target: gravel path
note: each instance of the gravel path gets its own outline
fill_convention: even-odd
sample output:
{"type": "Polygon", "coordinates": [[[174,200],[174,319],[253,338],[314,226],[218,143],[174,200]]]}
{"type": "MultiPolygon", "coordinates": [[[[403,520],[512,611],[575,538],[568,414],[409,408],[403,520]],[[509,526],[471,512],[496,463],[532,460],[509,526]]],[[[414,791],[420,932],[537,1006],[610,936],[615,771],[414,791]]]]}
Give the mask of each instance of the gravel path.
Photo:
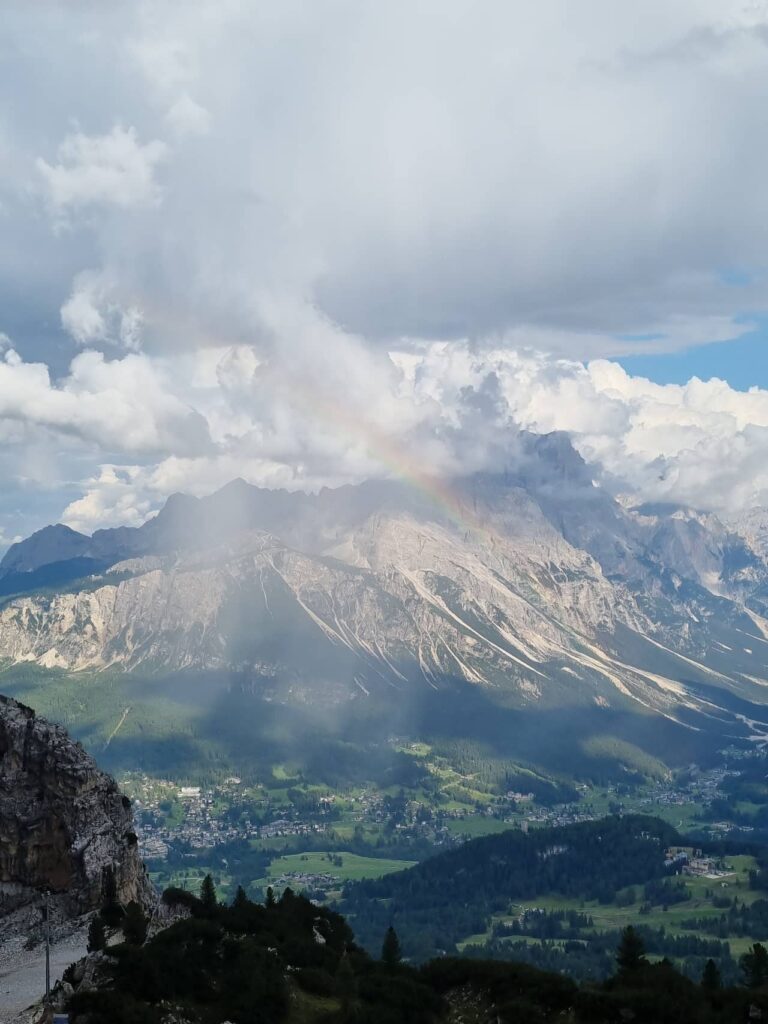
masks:
{"type": "MultiPolygon", "coordinates": [[[[45,953],[42,945],[30,951],[19,948],[10,948],[8,943],[0,952],[0,1024],[11,1021],[18,1013],[37,1001],[44,995],[45,983],[45,953]]],[[[51,946],[51,987],[59,979],[67,966],[85,956],[86,950],[82,933],[59,941],[51,946]]]]}

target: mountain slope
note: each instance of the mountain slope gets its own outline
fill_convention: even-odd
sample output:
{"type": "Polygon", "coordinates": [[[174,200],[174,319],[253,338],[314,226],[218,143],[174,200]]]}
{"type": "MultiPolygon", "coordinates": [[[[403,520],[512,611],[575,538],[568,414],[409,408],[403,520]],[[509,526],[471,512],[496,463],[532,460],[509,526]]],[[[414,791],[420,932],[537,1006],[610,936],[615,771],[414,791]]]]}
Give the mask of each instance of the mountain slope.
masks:
{"type": "Polygon", "coordinates": [[[768,592],[768,565],[748,541],[710,517],[661,509],[626,509],[593,483],[585,464],[561,435],[527,439],[527,457],[503,476],[486,475],[419,488],[399,483],[372,483],[311,494],[264,491],[237,480],[205,500],[176,496],[143,528],[99,531],[90,539],[57,530],[11,547],[0,568],[17,593],[0,608],[0,661],[68,671],[119,671],[164,674],[188,671],[226,673],[259,698],[308,706],[383,700],[403,702],[417,694],[459,687],[474,689],[501,707],[533,710],[589,709],[599,726],[601,713],[660,716],[678,729],[731,741],[768,737],[768,715],[762,708],[768,680],[768,623],[760,616],[762,588],[768,592]],[[90,573],[85,579],[50,582],[74,563],[75,549],[90,573]]]}

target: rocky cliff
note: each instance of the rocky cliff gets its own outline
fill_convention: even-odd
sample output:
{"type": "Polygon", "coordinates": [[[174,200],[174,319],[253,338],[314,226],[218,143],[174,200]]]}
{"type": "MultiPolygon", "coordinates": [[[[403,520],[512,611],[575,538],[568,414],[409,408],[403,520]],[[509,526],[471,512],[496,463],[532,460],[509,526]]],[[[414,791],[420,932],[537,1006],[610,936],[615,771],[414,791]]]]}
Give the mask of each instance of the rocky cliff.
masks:
{"type": "Polygon", "coordinates": [[[43,893],[48,891],[52,918],[57,922],[83,915],[101,903],[106,876],[113,875],[120,902],[135,900],[146,906],[155,899],[139,855],[130,803],[119,791],[114,780],[99,770],[94,760],[59,727],[37,717],[31,709],[11,699],[0,696],[0,934],[5,934],[35,917],[43,893]]]}

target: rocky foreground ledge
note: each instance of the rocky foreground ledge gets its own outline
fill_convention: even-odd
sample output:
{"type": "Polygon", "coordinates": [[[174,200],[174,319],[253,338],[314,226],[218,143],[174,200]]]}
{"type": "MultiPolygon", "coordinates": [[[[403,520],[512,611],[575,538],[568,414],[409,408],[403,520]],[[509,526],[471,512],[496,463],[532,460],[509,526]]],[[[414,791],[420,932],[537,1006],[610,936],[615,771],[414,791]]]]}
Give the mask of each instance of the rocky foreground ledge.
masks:
{"type": "MultiPolygon", "coordinates": [[[[129,799],[121,794],[114,780],[99,769],[93,758],[60,727],[39,718],[31,708],[0,695],[0,976],[12,983],[13,975],[6,974],[12,963],[22,970],[26,959],[38,957],[43,936],[41,906],[47,893],[52,941],[56,944],[76,941],[76,933],[83,930],[89,914],[103,903],[106,878],[113,877],[118,901],[124,905],[136,900],[148,912],[156,906],[156,896],[141,860],[129,799]]],[[[0,1020],[4,1009],[4,993],[0,990],[0,1020]]]]}

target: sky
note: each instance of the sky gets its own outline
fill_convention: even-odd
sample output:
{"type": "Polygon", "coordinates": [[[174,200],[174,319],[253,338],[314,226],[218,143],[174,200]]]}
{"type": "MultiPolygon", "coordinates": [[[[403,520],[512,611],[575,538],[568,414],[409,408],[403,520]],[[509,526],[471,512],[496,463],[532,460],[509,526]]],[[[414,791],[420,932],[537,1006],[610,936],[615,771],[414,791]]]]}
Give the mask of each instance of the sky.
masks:
{"type": "Polygon", "coordinates": [[[768,3],[725,0],[653,0],[631,5],[608,0],[388,0],[195,0],[108,0],[4,4],[0,53],[0,548],[46,523],[60,521],[82,531],[144,522],[174,490],[204,495],[238,476],[263,486],[314,489],[399,473],[405,461],[445,477],[504,467],[520,430],[566,430],[602,485],[640,500],[676,502],[734,518],[768,498],[768,3]]]}

